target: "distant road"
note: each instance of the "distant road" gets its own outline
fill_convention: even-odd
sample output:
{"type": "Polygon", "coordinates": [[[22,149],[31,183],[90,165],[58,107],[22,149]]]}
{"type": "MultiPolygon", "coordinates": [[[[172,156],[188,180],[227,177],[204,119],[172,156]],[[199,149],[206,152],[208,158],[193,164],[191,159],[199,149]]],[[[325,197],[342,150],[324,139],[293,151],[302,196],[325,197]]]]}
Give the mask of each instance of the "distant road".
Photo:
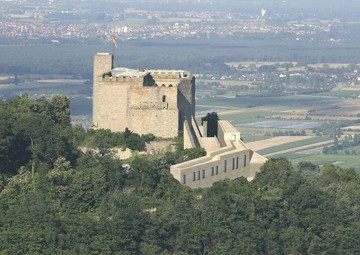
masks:
{"type": "Polygon", "coordinates": [[[263,155],[263,156],[267,157],[271,157],[272,156],[286,153],[290,152],[294,152],[302,150],[309,149],[317,147],[323,147],[328,145],[332,145],[333,144],[333,140],[327,140],[329,141],[325,141],[317,143],[307,145],[293,148],[288,149],[267,154],[263,155]]]}

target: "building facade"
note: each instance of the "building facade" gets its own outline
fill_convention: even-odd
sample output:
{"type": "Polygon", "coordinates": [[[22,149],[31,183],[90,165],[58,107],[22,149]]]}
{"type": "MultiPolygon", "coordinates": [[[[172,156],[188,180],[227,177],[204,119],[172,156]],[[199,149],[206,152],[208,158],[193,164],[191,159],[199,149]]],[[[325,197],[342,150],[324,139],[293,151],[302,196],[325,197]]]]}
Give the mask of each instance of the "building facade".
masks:
{"type": "Polygon", "coordinates": [[[241,177],[245,177],[250,181],[255,177],[256,173],[260,171],[260,167],[266,162],[266,158],[249,149],[244,142],[241,141],[240,132],[228,121],[219,121],[217,137],[205,137],[199,128],[197,135],[200,135],[199,140],[200,144],[207,152],[206,156],[198,158],[185,162],[171,166],[170,172],[174,177],[176,179],[184,185],[194,188],[204,188],[212,186],[215,182],[226,179],[235,179],[241,177]]]}

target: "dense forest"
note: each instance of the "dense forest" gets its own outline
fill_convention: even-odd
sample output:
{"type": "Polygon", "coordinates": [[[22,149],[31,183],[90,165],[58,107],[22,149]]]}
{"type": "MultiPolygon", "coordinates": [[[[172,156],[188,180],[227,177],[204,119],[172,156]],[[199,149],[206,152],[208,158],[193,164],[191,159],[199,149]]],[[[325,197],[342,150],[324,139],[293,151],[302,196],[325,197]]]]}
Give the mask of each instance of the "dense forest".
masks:
{"type": "MultiPolygon", "coordinates": [[[[179,155],[186,159],[185,152],[181,150],[151,157],[137,156],[127,162],[113,157],[111,150],[104,150],[100,153],[80,153],[77,148],[84,141],[113,138],[106,130],[97,136],[93,131],[88,134],[79,127],[71,127],[67,97],[58,96],[49,101],[42,99],[32,101],[26,97],[20,97],[0,104],[0,254],[179,254],[360,254],[360,176],[352,169],[343,169],[337,166],[325,165],[322,169],[305,161],[294,167],[285,159],[271,159],[263,166],[262,170],[251,183],[242,177],[233,181],[225,180],[214,184],[211,188],[192,190],[178,183],[169,173],[169,165],[179,161],[179,155]],[[131,168],[123,167],[123,163],[129,164],[131,168]]],[[[117,135],[120,144],[129,141],[122,136],[117,135]]],[[[127,138],[132,135],[127,130],[127,138]]]]}

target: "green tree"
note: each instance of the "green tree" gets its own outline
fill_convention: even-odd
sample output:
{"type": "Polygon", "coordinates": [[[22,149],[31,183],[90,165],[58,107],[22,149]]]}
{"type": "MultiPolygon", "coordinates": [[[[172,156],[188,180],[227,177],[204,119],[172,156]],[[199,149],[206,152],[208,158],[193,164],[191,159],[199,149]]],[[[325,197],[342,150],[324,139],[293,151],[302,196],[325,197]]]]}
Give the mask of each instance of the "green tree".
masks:
{"type": "Polygon", "coordinates": [[[299,171],[306,174],[315,175],[320,173],[320,168],[319,166],[314,164],[310,162],[304,161],[302,161],[298,163],[297,167],[298,171],[299,171]]]}
{"type": "Polygon", "coordinates": [[[70,103],[69,99],[65,96],[61,95],[56,95],[58,96],[54,96],[50,101],[50,103],[52,110],[55,123],[56,124],[58,124],[63,127],[68,127],[71,125],[70,112],[70,103]]]}

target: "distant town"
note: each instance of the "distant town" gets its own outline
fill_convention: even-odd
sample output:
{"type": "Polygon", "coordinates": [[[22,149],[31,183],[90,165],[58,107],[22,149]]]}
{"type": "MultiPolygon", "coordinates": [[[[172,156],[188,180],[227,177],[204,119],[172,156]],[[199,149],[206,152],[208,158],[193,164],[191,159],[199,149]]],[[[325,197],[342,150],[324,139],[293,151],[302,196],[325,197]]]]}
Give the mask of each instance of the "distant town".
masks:
{"type": "Polygon", "coordinates": [[[336,36],[341,29],[342,23],[339,19],[327,20],[311,19],[306,17],[302,19],[292,17],[287,13],[276,13],[259,8],[258,13],[252,13],[208,11],[194,11],[189,7],[189,11],[161,11],[130,8],[122,9],[117,8],[106,10],[95,10],[82,3],[65,4],[52,0],[47,2],[25,1],[0,1],[0,37],[24,39],[23,44],[28,40],[40,39],[44,43],[64,43],[70,40],[81,40],[87,43],[92,43],[91,39],[105,41],[115,36],[122,40],[160,38],[203,38],[208,39],[230,37],[240,37],[246,34],[254,34],[261,33],[279,36],[287,40],[324,41],[331,43],[338,43],[341,39],[336,36]]]}

